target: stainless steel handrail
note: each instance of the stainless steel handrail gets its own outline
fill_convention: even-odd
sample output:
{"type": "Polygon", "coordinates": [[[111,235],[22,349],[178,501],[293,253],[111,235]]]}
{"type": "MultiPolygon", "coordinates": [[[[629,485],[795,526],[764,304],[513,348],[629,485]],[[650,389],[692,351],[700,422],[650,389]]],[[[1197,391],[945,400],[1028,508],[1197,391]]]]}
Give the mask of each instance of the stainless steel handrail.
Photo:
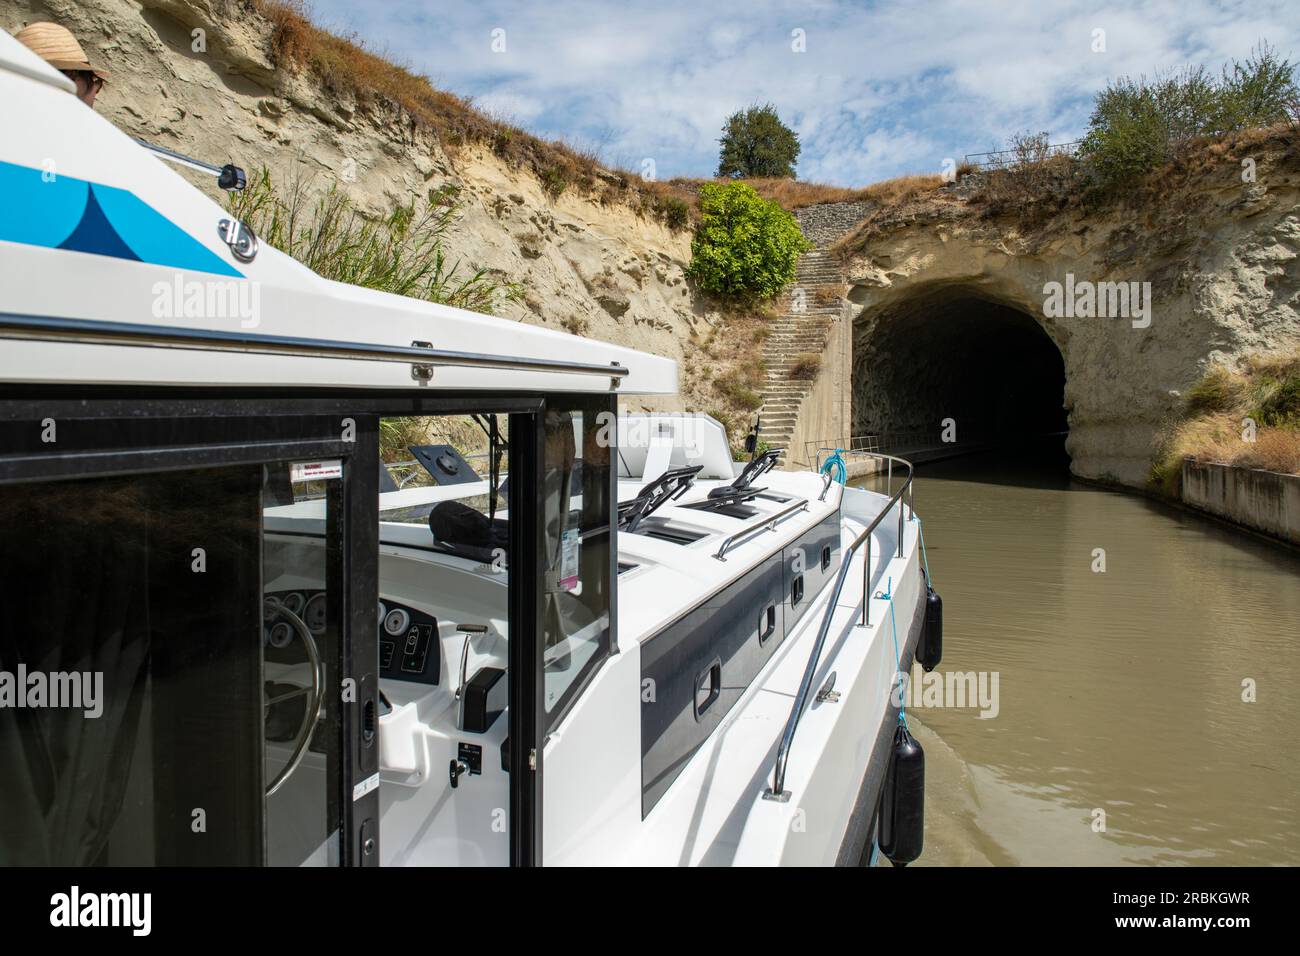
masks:
{"type": "Polygon", "coordinates": [[[136,143],[166,160],[197,171],[206,172],[218,177],[222,173],[223,167],[185,155],[169,148],[161,146],[140,138],[134,138],[136,143]]]}
{"type": "Polygon", "coordinates": [[[628,376],[628,369],[614,362],[607,365],[552,359],[459,352],[423,347],[406,347],[300,337],[276,336],[240,331],[225,331],[44,316],[0,313],[0,338],[41,341],[224,352],[329,359],[406,363],[416,366],[453,366],[558,373],[603,375],[615,380],[628,376]]]}
{"type": "Polygon", "coordinates": [[[783,801],[788,800],[789,794],[784,789],[786,767],[795,732],[807,702],[836,607],[855,554],[865,541],[867,548],[863,580],[863,611],[862,626],[868,626],[870,567],[870,541],[875,530],[897,504],[899,511],[898,556],[903,554],[904,508],[901,500],[906,491],[908,498],[908,520],[914,520],[913,500],[911,491],[914,471],[911,461],[879,453],[865,453],[877,458],[889,460],[890,468],[895,460],[907,468],[907,479],[866,528],[845,551],[839,573],[821,622],[816,640],[801,680],[799,690],[784,729],[775,762],[772,788],[763,792],[764,799],[783,801]]]}
{"type": "Polygon", "coordinates": [[[825,474],[823,488],[818,499],[820,502],[824,502],[825,498],[834,479],[832,473],[828,471],[825,474]]]}
{"type": "Polygon", "coordinates": [[[767,515],[760,521],[727,537],[713,556],[718,560],[725,561],[725,554],[733,545],[763,530],[773,530],[777,524],[796,513],[807,510],[809,503],[807,499],[799,499],[798,501],[771,515],[767,515]]]}
{"type": "Polygon", "coordinates": [[[878,436],[874,434],[862,434],[843,439],[824,439],[805,442],[805,455],[813,464],[813,469],[820,472],[823,461],[823,452],[828,456],[838,452],[845,458],[876,453],[880,451],[878,436]]]}
{"type": "Polygon", "coordinates": [[[233,164],[219,166],[191,157],[168,148],[151,143],[136,137],[135,142],[166,161],[194,170],[212,175],[216,178],[218,187],[228,192],[240,192],[247,188],[247,175],[243,169],[233,164]]]}

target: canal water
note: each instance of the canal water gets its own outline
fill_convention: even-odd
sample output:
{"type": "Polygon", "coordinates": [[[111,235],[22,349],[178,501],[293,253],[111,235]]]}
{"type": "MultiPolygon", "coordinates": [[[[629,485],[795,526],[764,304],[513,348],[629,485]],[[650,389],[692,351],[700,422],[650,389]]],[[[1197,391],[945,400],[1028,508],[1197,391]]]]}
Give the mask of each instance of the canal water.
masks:
{"type": "Polygon", "coordinates": [[[997,687],[996,715],[982,718],[974,701],[951,697],[940,706],[911,706],[908,719],[927,754],[926,848],[919,865],[1299,864],[1300,860],[1300,556],[1201,517],[1132,495],[1104,490],[1071,480],[1059,444],[1018,453],[971,456],[919,467],[914,499],[923,524],[931,574],[945,602],[944,657],[935,673],[986,672],[986,688],[997,687]]]}

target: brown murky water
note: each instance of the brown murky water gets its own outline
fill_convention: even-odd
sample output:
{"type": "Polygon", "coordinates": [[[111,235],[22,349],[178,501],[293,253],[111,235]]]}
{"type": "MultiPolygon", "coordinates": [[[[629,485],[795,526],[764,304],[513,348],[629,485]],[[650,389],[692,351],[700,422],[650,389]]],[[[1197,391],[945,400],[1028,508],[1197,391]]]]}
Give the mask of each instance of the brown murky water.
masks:
{"type": "Polygon", "coordinates": [[[945,649],[940,671],[998,671],[998,715],[981,720],[976,709],[912,708],[927,758],[926,849],[921,864],[1300,864],[1300,556],[1209,521],[1143,499],[1071,482],[1058,453],[1012,459],[988,454],[920,467],[916,491],[934,581],[945,601],[945,649]],[[1098,548],[1105,551],[1105,573],[1093,571],[1098,548]],[[1242,701],[1247,680],[1254,682],[1256,701],[1242,701]],[[1104,810],[1104,831],[1096,830],[1097,810],[1104,810]]]}

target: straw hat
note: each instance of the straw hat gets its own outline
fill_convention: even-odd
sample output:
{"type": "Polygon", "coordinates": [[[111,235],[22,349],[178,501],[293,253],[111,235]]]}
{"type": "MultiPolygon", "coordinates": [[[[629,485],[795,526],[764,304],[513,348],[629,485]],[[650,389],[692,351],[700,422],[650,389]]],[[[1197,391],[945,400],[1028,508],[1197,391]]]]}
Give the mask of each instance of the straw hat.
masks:
{"type": "Polygon", "coordinates": [[[66,27],[50,22],[36,22],[25,27],[15,35],[16,39],[57,69],[67,71],[90,71],[102,79],[107,79],[107,72],[90,64],[83,49],[74,36],[66,27]]]}

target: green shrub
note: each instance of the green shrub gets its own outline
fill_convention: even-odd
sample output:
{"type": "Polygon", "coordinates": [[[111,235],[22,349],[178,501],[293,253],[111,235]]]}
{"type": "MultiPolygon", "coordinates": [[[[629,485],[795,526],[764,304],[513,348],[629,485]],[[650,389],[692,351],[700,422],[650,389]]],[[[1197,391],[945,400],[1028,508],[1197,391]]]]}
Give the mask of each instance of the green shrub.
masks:
{"type": "Polygon", "coordinates": [[[1199,380],[1188,389],[1185,395],[1186,413],[1191,416],[1198,416],[1225,412],[1231,410],[1239,400],[1245,386],[1241,375],[1221,366],[1214,366],[1199,380]]]}
{"type": "Polygon", "coordinates": [[[1235,61],[1224,67],[1219,77],[1214,77],[1202,67],[1134,79],[1126,77],[1113,81],[1097,96],[1080,153],[1094,171],[1099,187],[1109,188],[1146,173],[1173,159],[1182,147],[1199,136],[1221,136],[1252,127],[1264,127],[1289,119],[1294,120],[1298,93],[1294,75],[1295,65],[1264,44],[1244,61],[1235,61]]]}
{"type": "Polygon", "coordinates": [[[1264,376],[1258,384],[1255,391],[1252,415],[1261,426],[1300,428],[1300,369],[1295,369],[1288,374],[1264,376]]]}
{"type": "Polygon", "coordinates": [[[540,180],[547,195],[554,201],[563,193],[569,184],[563,170],[557,166],[549,166],[540,171],[540,180]]]}
{"type": "Polygon", "coordinates": [[[762,199],[753,188],[743,183],[734,182],[723,184],[704,184],[700,192],[701,219],[692,244],[692,259],[688,273],[704,290],[726,297],[741,298],[747,297],[772,298],[794,278],[798,257],[811,247],[804,237],[795,218],[776,203],[762,199]]]}

